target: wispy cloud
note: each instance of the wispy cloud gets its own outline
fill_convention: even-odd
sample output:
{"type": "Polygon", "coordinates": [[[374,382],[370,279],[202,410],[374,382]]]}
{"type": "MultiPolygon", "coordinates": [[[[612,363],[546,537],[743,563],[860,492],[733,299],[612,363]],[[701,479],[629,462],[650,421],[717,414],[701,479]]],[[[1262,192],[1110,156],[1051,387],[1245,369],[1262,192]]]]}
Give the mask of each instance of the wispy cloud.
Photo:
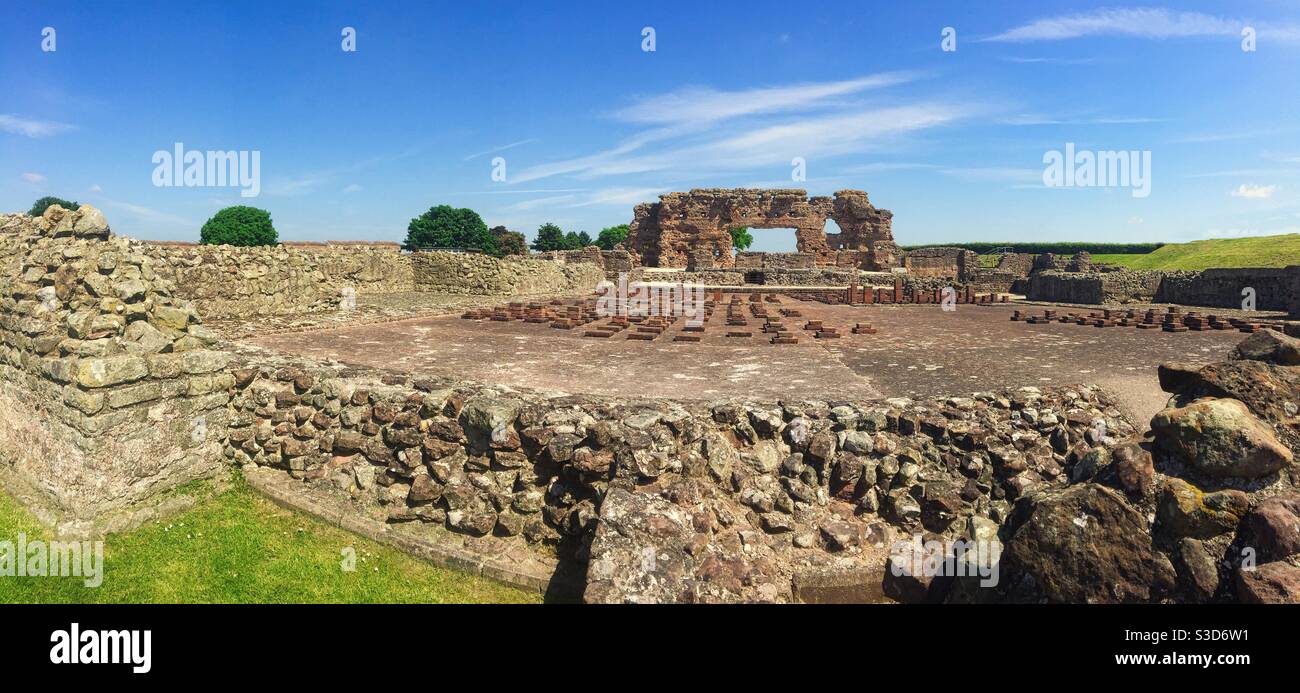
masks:
{"type": "Polygon", "coordinates": [[[760,124],[736,128],[713,128],[706,132],[677,138],[671,144],[648,147],[649,137],[633,138],[611,149],[592,155],[530,167],[516,174],[512,180],[517,183],[565,174],[581,179],[652,172],[742,171],[767,166],[790,166],[793,156],[809,159],[863,152],[891,138],[946,124],[969,114],[951,101],[817,114],[773,124],[760,124]]]}
{"type": "Polygon", "coordinates": [[[999,123],[1007,125],[1125,125],[1163,122],[1163,119],[1146,117],[1095,116],[1085,117],[1073,117],[1051,116],[1039,114],[1020,114],[999,119],[999,123]]]}
{"type": "Polygon", "coordinates": [[[44,175],[32,172],[23,172],[20,177],[25,181],[29,183],[36,184],[44,183],[47,179],[44,175]]]}
{"type": "MultiPolygon", "coordinates": [[[[1198,12],[1176,11],[1164,8],[1106,8],[1092,11],[1043,18],[1015,27],[996,35],[980,39],[984,41],[1009,42],[1051,41],[1102,35],[1157,39],[1200,37],[1239,37],[1243,28],[1251,23],[1242,20],[1219,17],[1198,12]]],[[[1262,36],[1278,40],[1295,40],[1300,34],[1294,26],[1265,26],[1253,25],[1262,36]]]]}
{"type": "Polygon", "coordinates": [[[1248,184],[1242,184],[1230,191],[1230,195],[1234,197],[1250,199],[1265,199],[1270,198],[1277,189],[1277,185],[1261,185],[1250,183],[1248,184]]]}
{"type": "Polygon", "coordinates": [[[469,155],[463,158],[463,161],[469,161],[479,157],[511,149],[520,146],[536,142],[537,138],[528,138],[530,139],[521,140],[469,155]]]}
{"type": "Polygon", "coordinates": [[[0,130],[13,134],[21,135],[31,138],[41,138],[76,129],[73,125],[54,121],[31,119],[18,116],[14,114],[0,114],[0,130]]]}
{"type": "Polygon", "coordinates": [[[691,87],[660,95],[640,99],[634,104],[615,112],[614,117],[625,122],[653,125],[703,125],[743,116],[805,110],[823,105],[828,99],[901,84],[916,80],[921,74],[916,72],[898,71],[877,74],[846,80],[731,91],[721,91],[704,87],[691,87]]]}

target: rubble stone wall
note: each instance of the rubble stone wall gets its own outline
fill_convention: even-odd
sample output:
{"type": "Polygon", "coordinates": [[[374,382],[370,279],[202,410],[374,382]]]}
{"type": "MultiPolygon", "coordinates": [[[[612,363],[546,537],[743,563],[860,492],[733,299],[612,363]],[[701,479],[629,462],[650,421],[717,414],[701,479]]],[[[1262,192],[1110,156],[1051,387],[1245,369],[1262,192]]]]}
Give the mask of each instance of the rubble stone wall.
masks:
{"type": "Polygon", "coordinates": [[[85,204],[74,213],[53,205],[42,217],[0,214],[0,373],[0,474],[38,492],[62,532],[76,534],[107,522],[124,521],[134,505],[219,468],[218,436],[209,435],[224,429],[232,377],[226,372],[226,354],[208,349],[213,340],[189,302],[177,297],[176,287],[135,243],[112,237],[101,213],[85,204]]]}
{"type": "Polygon", "coordinates": [[[358,294],[382,294],[413,290],[413,272],[410,257],[402,253],[396,244],[344,242],[283,244],[278,246],[246,247],[176,243],[143,242],[139,244],[142,253],[151,259],[159,272],[177,286],[180,296],[194,302],[203,315],[212,318],[300,313],[334,309],[338,307],[342,289],[351,288],[358,294]]]}
{"type": "Polygon", "coordinates": [[[1235,308],[1242,308],[1246,288],[1253,289],[1257,310],[1286,311],[1294,315],[1300,315],[1300,265],[1284,268],[1209,269],[1190,273],[1171,273],[1165,276],[1156,295],[1157,301],[1190,305],[1235,308]]]}
{"type": "Polygon", "coordinates": [[[472,295],[529,295],[594,290],[595,286],[605,278],[605,272],[600,266],[586,262],[560,264],[544,260],[512,256],[500,259],[481,254],[440,252],[415,252],[411,257],[415,290],[449,294],[472,295]]]}
{"type": "Polygon", "coordinates": [[[959,282],[966,282],[973,273],[980,268],[978,254],[972,251],[960,248],[937,247],[911,250],[906,252],[903,263],[909,274],[920,276],[951,278],[959,282]]]}

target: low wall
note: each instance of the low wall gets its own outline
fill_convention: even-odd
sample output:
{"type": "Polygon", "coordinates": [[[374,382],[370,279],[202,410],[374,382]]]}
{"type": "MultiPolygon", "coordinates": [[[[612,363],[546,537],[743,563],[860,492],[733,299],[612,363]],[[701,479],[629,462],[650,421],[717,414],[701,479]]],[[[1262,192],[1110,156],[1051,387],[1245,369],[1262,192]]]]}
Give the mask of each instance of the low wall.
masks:
{"type": "Polygon", "coordinates": [[[203,315],[211,318],[302,313],[338,308],[342,288],[351,287],[359,294],[380,294],[413,290],[413,274],[409,257],[402,254],[396,244],[336,243],[300,243],[260,247],[139,242],[140,252],[151,259],[158,272],[176,285],[180,296],[194,302],[203,315]]]}
{"type": "Polygon", "coordinates": [[[1055,270],[1047,270],[1032,275],[1027,282],[1026,296],[1030,300],[1085,304],[1148,303],[1154,301],[1164,276],[1161,272],[1066,272],[1055,270]]]}
{"type": "Polygon", "coordinates": [[[1295,315],[1300,309],[1300,265],[1281,269],[1262,268],[1212,269],[1196,272],[1137,271],[1128,270],[1071,272],[1055,270],[1040,271],[1028,279],[1027,297],[1031,300],[1092,304],[1134,303],[1160,302],[1184,305],[1241,309],[1244,304],[1245,290],[1249,288],[1255,291],[1255,309],[1266,311],[1287,311],[1295,315]]]}
{"type": "Polygon", "coordinates": [[[604,269],[594,264],[583,262],[564,264],[515,256],[500,259],[480,254],[439,252],[420,252],[410,256],[415,290],[449,294],[478,295],[530,295],[592,290],[605,276],[604,269]]]}
{"type": "Polygon", "coordinates": [[[1284,268],[1208,269],[1200,272],[1170,274],[1165,277],[1156,294],[1156,301],[1189,305],[1242,309],[1246,288],[1254,289],[1256,310],[1287,311],[1292,314],[1300,314],[1300,265],[1284,268]]]}
{"type": "Polygon", "coordinates": [[[907,251],[904,257],[903,265],[911,275],[927,277],[950,278],[964,283],[972,272],[979,269],[979,258],[975,252],[960,248],[939,247],[937,248],[924,248],[907,251]]]}

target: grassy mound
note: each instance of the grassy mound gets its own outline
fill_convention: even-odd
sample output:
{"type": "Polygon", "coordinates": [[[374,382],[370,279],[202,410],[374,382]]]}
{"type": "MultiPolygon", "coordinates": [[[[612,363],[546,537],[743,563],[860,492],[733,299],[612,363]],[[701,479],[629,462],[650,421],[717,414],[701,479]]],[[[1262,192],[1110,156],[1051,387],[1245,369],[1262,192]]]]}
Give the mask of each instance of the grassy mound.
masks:
{"type": "Polygon", "coordinates": [[[1280,267],[1300,264],[1300,234],[1281,235],[1228,239],[1212,239],[1187,243],[1166,245],[1148,254],[1136,255],[1093,255],[1093,261],[1101,263],[1116,264],[1135,269],[1172,270],[1199,270],[1211,268],[1280,267]]]}

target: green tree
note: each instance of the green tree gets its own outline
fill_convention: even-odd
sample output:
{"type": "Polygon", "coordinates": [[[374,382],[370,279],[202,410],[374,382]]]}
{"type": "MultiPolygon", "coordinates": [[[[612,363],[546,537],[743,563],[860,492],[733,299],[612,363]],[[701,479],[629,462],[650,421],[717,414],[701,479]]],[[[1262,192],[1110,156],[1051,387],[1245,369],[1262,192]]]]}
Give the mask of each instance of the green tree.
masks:
{"type": "Polygon", "coordinates": [[[274,245],[278,243],[278,235],[273,226],[269,212],[257,208],[245,206],[233,206],[220,210],[201,227],[200,243],[239,246],[257,246],[274,245]]]}
{"type": "Polygon", "coordinates": [[[448,205],[438,205],[412,220],[408,226],[408,234],[403,246],[406,250],[416,250],[426,248],[457,248],[476,249],[495,255],[499,253],[497,242],[479,215],[472,210],[465,208],[454,208],[448,205]]]}
{"type": "Polygon", "coordinates": [[[76,211],[80,206],[78,202],[72,202],[57,197],[49,196],[41,198],[35,202],[28,214],[31,216],[42,216],[48,207],[56,204],[69,211],[76,211]]]}
{"type": "Polygon", "coordinates": [[[752,244],[754,240],[747,227],[737,227],[729,230],[732,238],[732,244],[735,249],[740,250],[748,249],[752,244]]]}
{"type": "Polygon", "coordinates": [[[499,256],[514,255],[528,255],[528,248],[526,239],[523,233],[512,231],[503,226],[496,226],[489,230],[497,244],[499,256]]]}
{"type": "Polygon", "coordinates": [[[541,252],[566,249],[566,237],[563,231],[556,225],[548,222],[539,227],[536,238],[530,246],[533,250],[541,252]]]}
{"type": "Polygon", "coordinates": [[[629,224],[621,224],[602,229],[595,240],[595,244],[603,250],[612,250],[626,239],[629,232],[629,224]]]}
{"type": "Polygon", "coordinates": [[[584,248],[593,244],[593,241],[590,235],[585,231],[581,231],[577,233],[578,248],[584,248]]]}

